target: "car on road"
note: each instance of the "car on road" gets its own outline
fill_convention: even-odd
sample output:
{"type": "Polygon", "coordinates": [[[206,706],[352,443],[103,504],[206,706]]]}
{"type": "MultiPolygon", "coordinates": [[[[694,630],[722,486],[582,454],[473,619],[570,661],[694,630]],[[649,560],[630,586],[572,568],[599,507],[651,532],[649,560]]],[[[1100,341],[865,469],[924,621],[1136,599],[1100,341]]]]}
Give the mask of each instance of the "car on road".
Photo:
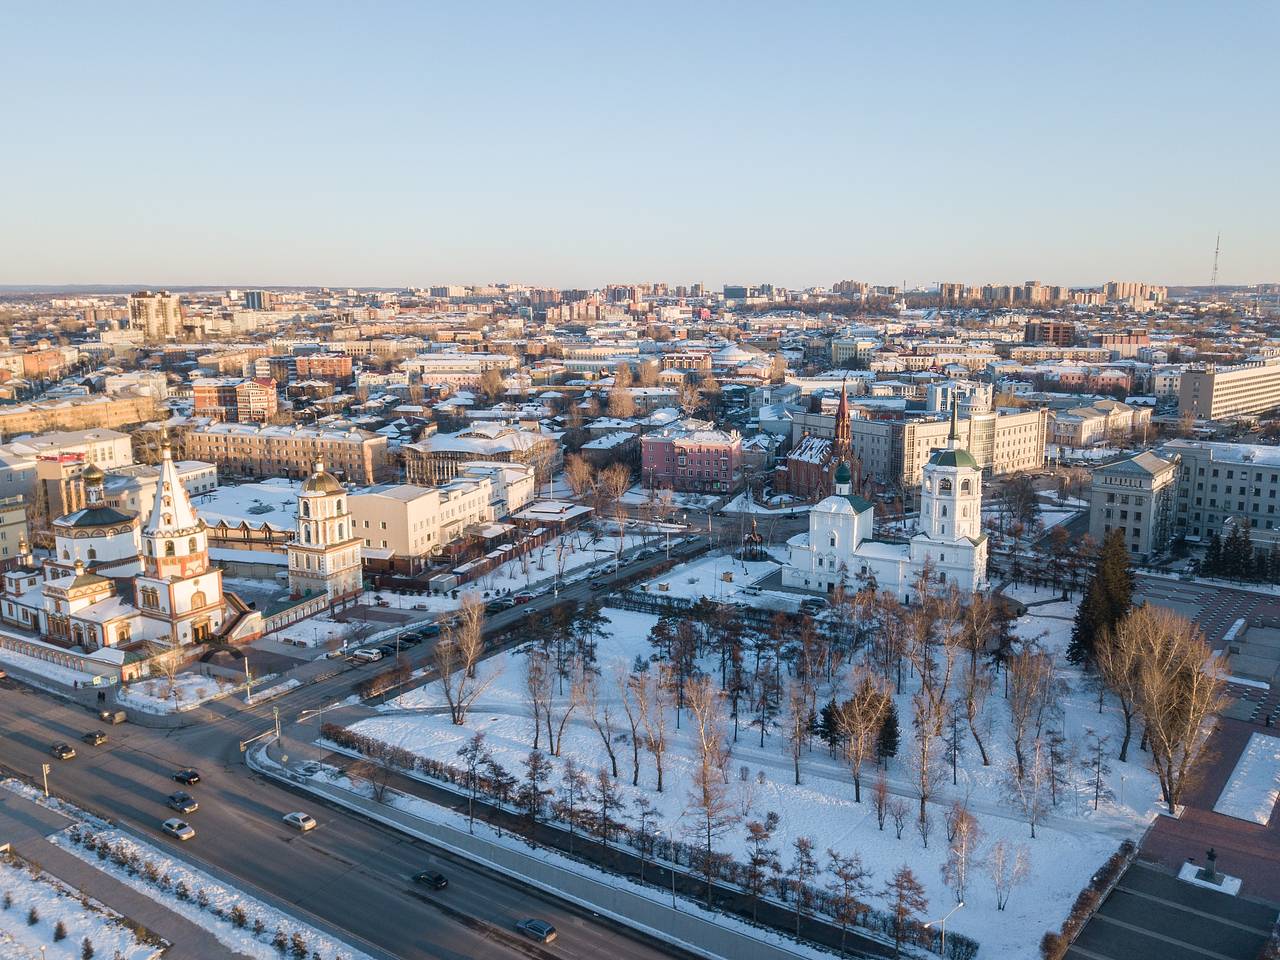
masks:
{"type": "Polygon", "coordinates": [[[438,872],[429,870],[416,873],[412,878],[414,883],[430,887],[430,888],[440,890],[447,888],[448,884],[447,878],[442,874],[438,872]]]}
{"type": "Polygon", "coordinates": [[[98,730],[84,733],[81,738],[83,742],[92,746],[99,746],[107,742],[108,736],[104,731],[98,730]]]}
{"type": "Polygon", "coordinates": [[[525,604],[535,599],[535,594],[526,591],[515,594],[512,598],[514,604],[525,604]]]}
{"type": "Polygon", "coordinates": [[[60,760],[68,760],[73,758],[77,755],[75,749],[65,742],[58,742],[51,745],[50,752],[53,757],[60,760]]]}
{"type": "Polygon", "coordinates": [[[379,597],[376,601],[376,605],[383,608],[390,607],[390,602],[384,598],[379,597]]]}
{"type": "Polygon", "coordinates": [[[375,648],[385,657],[396,656],[397,648],[394,643],[389,643],[387,644],[382,644],[375,648]]]}
{"type": "Polygon", "coordinates": [[[162,822],[162,830],[169,835],[183,841],[191,839],[195,837],[195,831],[189,824],[182,820],[177,818],[169,818],[162,822]]]}
{"type": "Polygon", "coordinates": [[[188,786],[194,785],[200,782],[201,778],[199,774],[195,769],[187,768],[175,772],[172,777],[173,780],[188,786]]]}
{"type": "Polygon", "coordinates": [[[4,669],[0,669],[0,679],[7,679],[7,673],[4,669]]]}
{"type": "Polygon", "coordinates": [[[310,815],[302,812],[291,812],[284,815],[282,818],[285,823],[303,832],[305,832],[316,828],[318,824],[310,815]]]}
{"type": "Polygon", "coordinates": [[[534,918],[525,918],[516,922],[516,929],[522,934],[540,943],[549,943],[555,940],[557,936],[557,932],[554,926],[546,921],[534,918]]]}
{"type": "Polygon", "coordinates": [[[425,639],[430,639],[436,637],[440,634],[441,628],[438,623],[424,624],[416,633],[425,639]]]}
{"type": "Polygon", "coordinates": [[[607,581],[598,579],[590,581],[589,585],[590,591],[598,591],[608,589],[610,585],[607,581]]]}
{"type": "Polygon", "coordinates": [[[411,647],[419,645],[423,643],[425,639],[420,635],[415,633],[403,634],[398,640],[402,648],[407,647],[411,647]]]}
{"type": "Polygon", "coordinates": [[[376,662],[383,659],[384,655],[381,651],[375,648],[359,648],[353,651],[351,655],[354,659],[369,663],[376,662]]]}
{"type": "Polygon", "coordinates": [[[121,710],[104,710],[98,711],[98,719],[103,722],[115,725],[126,722],[127,718],[125,711],[121,710]]]}
{"type": "Polygon", "coordinates": [[[199,809],[199,804],[192,795],[184,791],[177,791],[168,796],[166,802],[169,807],[183,814],[189,814],[195,812],[199,809]]]}
{"type": "Polygon", "coordinates": [[[828,604],[826,600],[813,597],[804,599],[800,602],[799,607],[802,612],[817,612],[826,608],[828,604]]]}
{"type": "Polygon", "coordinates": [[[485,606],[485,612],[490,615],[500,613],[508,608],[496,600],[488,602],[485,606]]]}

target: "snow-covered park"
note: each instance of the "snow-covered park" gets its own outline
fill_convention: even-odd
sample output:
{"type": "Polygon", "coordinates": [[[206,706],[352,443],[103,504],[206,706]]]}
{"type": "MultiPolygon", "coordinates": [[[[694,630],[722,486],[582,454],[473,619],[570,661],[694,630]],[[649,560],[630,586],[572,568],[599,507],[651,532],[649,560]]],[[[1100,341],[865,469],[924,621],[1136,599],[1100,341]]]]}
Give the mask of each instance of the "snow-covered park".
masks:
{"type": "Polygon", "coordinates": [[[18,857],[7,854],[0,858],[0,955],[9,960],[81,960],[88,952],[105,960],[151,960],[161,955],[163,944],[145,943],[119,914],[18,857]]]}
{"type": "MultiPolygon", "coordinates": [[[[953,775],[949,727],[929,750],[928,837],[917,828],[920,780],[913,735],[913,696],[921,692],[921,680],[908,663],[899,692],[889,690],[899,718],[900,744],[884,768],[887,803],[906,823],[899,832],[892,812],[881,821],[874,796],[881,769],[871,756],[861,770],[861,801],[856,800],[850,762],[816,736],[803,736],[797,785],[786,697],[772,708],[757,706],[755,688],[740,695],[736,725],[723,704],[720,720],[729,748],[723,767],[729,825],[716,842],[716,850],[744,863],[750,855],[746,823],[778,815],[770,841],[785,871],[797,838],[810,837],[825,871],[827,848],[841,855],[860,854],[877,895],[894,870],[908,863],[925,889],[931,918],[957,904],[954,862],[944,825],[959,803],[972,816],[978,839],[969,851],[964,905],[947,926],[980,941],[984,958],[1032,958],[1041,932],[1059,926],[1079,890],[1126,838],[1136,838],[1157,812],[1158,782],[1135,747],[1124,764],[1114,758],[1122,727],[1120,714],[1062,656],[1071,629],[1074,601],[1037,606],[1011,626],[1016,637],[1052,658],[1058,679],[1041,718],[1043,742],[1055,744],[1053,763],[1038,755],[1025,763],[1053,769],[1037,782],[1035,799],[1015,789],[1013,734],[1006,673],[996,673],[975,724],[989,757],[985,766],[967,725],[958,724],[953,775]],[[1001,911],[989,866],[1002,854],[1006,861],[1026,865],[1001,911]]],[[[696,780],[699,753],[689,710],[677,711],[671,698],[657,703],[665,718],[664,792],[657,792],[655,755],[638,747],[639,787],[632,787],[632,734],[626,715],[626,679],[656,651],[649,638],[659,619],[653,615],[609,608],[595,636],[594,678],[588,694],[557,678],[539,741],[554,770],[546,786],[558,789],[570,759],[592,779],[610,765],[605,734],[618,758],[622,807],[630,813],[641,796],[657,807],[657,831],[695,840],[700,818],[690,787],[696,780]],[[558,750],[550,750],[548,729],[557,730],[558,750]]],[[[516,650],[482,664],[480,677],[491,680],[461,725],[451,724],[439,684],[424,686],[384,706],[384,715],[357,722],[352,731],[457,767],[459,751],[479,732],[495,761],[519,779],[535,740],[525,654],[516,650]]],[[[727,598],[726,592],[765,573],[770,564],[746,565],[728,558],[706,558],[668,574],[671,595],[727,598]]],[[[848,661],[824,670],[813,699],[817,706],[852,695],[848,661]]],[[[704,649],[697,667],[718,686],[720,659],[704,649]]],[[[780,661],[777,669],[786,688],[796,663],[780,661]]],[[[748,662],[758,656],[747,643],[748,662]]]]}
{"type": "Polygon", "coordinates": [[[166,677],[156,677],[131,683],[120,687],[116,696],[116,703],[121,706],[155,714],[165,714],[189,710],[227,695],[237,689],[238,684],[231,680],[194,673],[179,673],[171,679],[166,677]]]}

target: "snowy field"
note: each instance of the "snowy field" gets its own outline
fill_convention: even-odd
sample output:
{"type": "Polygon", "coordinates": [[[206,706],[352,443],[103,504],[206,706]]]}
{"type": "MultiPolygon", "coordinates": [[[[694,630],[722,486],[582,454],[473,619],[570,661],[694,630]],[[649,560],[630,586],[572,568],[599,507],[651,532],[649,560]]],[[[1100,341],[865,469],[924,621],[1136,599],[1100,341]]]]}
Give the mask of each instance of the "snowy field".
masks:
{"type": "Polygon", "coordinates": [[[1213,808],[1215,812],[1264,825],[1269,822],[1280,794],[1280,738],[1255,731],[1238,759],[1232,774],[1213,808]]]}
{"type": "Polygon", "coordinates": [[[223,697],[235,690],[239,684],[230,680],[189,673],[176,675],[172,683],[166,678],[155,678],[134,682],[120,687],[115,698],[118,705],[153,714],[165,714],[190,710],[204,703],[223,697]]]}
{"type": "MultiPolygon", "coordinates": [[[[1062,716],[1053,723],[1067,744],[1083,750],[1089,728],[1112,737],[1112,773],[1095,812],[1083,762],[1068,764],[1058,800],[1031,837],[1026,820],[1010,801],[1005,786],[1012,753],[1006,706],[998,688],[992,692],[982,723],[992,763],[984,767],[971,740],[962,744],[954,783],[946,761],[937,767],[937,790],[929,806],[935,829],[926,846],[913,825],[918,796],[910,761],[912,679],[895,699],[903,738],[898,757],[888,762],[889,791],[911,804],[912,818],[899,840],[891,822],[880,830],[871,800],[872,764],[864,768],[862,802],[857,804],[848,768],[815,739],[801,757],[801,784],[796,786],[786,738],[777,725],[768,726],[762,747],[759,727],[749,729],[745,715],[728,764],[736,824],[717,847],[742,862],[747,858],[744,823],[775,811],[781,819],[773,840],[787,868],[794,838],[812,836],[819,851],[858,852],[872,872],[876,890],[901,863],[910,863],[928,893],[930,917],[951,908],[955,901],[941,874],[948,851],[942,816],[954,800],[966,800],[984,834],[978,860],[1000,839],[1025,848],[1030,874],[1003,911],[998,911],[989,879],[972,882],[965,906],[947,925],[981,942],[981,957],[1033,959],[1041,932],[1059,926],[1078,892],[1125,837],[1137,837],[1156,812],[1159,796],[1156,778],[1137,758],[1123,765],[1114,760],[1114,745],[1119,742],[1120,716],[1109,703],[1099,710],[1097,694],[1059,658],[1070,634],[1074,603],[1054,603],[1016,621],[1015,632],[1058,654],[1061,673],[1068,683],[1062,716]]],[[[382,707],[385,715],[356,723],[352,730],[441,761],[458,764],[457,751],[474,733],[482,732],[496,760],[518,777],[532,745],[532,727],[524,687],[523,657],[515,651],[485,664],[500,671],[463,726],[454,726],[439,711],[443,704],[437,684],[421,687],[382,707]]],[[[659,829],[688,837],[697,819],[688,790],[695,763],[687,715],[665,758],[667,791],[658,795],[653,760],[642,750],[640,788],[630,787],[630,745],[617,745],[625,810],[642,793],[659,808],[659,829]]],[[[650,615],[606,608],[609,629],[598,645],[599,698],[617,707],[616,674],[653,651],[646,638],[657,619],[650,615]]],[[[571,757],[591,774],[607,764],[607,755],[584,707],[571,714],[550,785],[557,786],[564,761],[571,757]]],[[[729,564],[709,557],[676,572],[669,579],[714,586],[729,564]]],[[[819,700],[833,693],[846,697],[848,691],[823,689],[819,700]]]]}
{"type": "Polygon", "coordinates": [[[3,910],[0,914],[0,955],[7,960],[81,960],[84,941],[89,940],[95,956],[107,960],[151,960],[161,955],[160,947],[142,942],[124,922],[121,916],[98,902],[85,896],[54,877],[16,858],[4,858],[0,863],[0,889],[3,893],[3,910]],[[55,925],[63,923],[66,935],[62,940],[54,940],[55,925]],[[34,910],[38,922],[29,924],[30,914],[34,910]]]}
{"type": "MultiPolygon", "coordinates": [[[[270,639],[290,643],[298,643],[310,647],[318,647],[325,646],[332,641],[344,639],[351,631],[351,624],[337,622],[323,615],[317,615],[286,626],[268,635],[270,639]]],[[[373,602],[371,594],[369,602],[373,602]]]]}
{"type": "Polygon", "coordinates": [[[148,843],[133,838],[117,830],[79,830],[83,837],[93,836],[128,854],[134,854],[142,864],[152,863],[159,878],[169,878],[169,885],[150,880],[144,871],[131,872],[112,858],[101,859],[82,844],[74,841],[73,826],[48,838],[73,855],[122,882],[207,931],[221,944],[238,955],[256,960],[278,960],[284,953],[272,944],[278,930],[291,939],[295,933],[307,944],[308,955],[313,950],[326,958],[342,957],[346,960],[373,960],[368,955],[328,936],[312,926],[222,883],[206,873],[148,843]],[[231,920],[232,910],[237,907],[244,912],[244,925],[238,925],[231,920]],[[185,895],[179,896],[179,883],[185,895]]]}
{"type": "Polygon", "coordinates": [[[726,513],[745,513],[772,516],[808,513],[812,504],[801,502],[789,495],[780,495],[769,498],[767,503],[760,503],[744,492],[725,505],[723,509],[726,513]]]}
{"type": "MultiPolygon", "coordinates": [[[[750,604],[760,599],[761,594],[743,594],[744,588],[752,588],[755,583],[780,569],[780,565],[772,561],[744,561],[727,554],[704,556],[690,563],[678,565],[660,576],[646,582],[643,586],[644,591],[659,596],[696,600],[704,597],[725,602],[738,601],[750,604]]],[[[793,601],[797,598],[792,594],[780,594],[793,601]]]]}
{"type": "Polygon", "coordinates": [[[678,509],[705,510],[720,499],[714,495],[680,492],[663,489],[651,489],[637,484],[624,493],[619,501],[625,504],[636,506],[661,500],[678,509]]]}

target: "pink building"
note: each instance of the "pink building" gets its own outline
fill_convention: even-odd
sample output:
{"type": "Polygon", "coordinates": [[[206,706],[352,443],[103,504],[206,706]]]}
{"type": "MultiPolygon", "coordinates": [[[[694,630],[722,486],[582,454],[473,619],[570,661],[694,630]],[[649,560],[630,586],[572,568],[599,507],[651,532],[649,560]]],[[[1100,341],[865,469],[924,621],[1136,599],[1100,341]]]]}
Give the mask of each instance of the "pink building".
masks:
{"type": "Polygon", "coordinates": [[[736,490],[741,480],[742,462],[742,445],[740,433],[717,430],[696,421],[685,421],[654,431],[641,437],[643,483],[652,488],[667,488],[682,492],[727,493],[736,490]]]}

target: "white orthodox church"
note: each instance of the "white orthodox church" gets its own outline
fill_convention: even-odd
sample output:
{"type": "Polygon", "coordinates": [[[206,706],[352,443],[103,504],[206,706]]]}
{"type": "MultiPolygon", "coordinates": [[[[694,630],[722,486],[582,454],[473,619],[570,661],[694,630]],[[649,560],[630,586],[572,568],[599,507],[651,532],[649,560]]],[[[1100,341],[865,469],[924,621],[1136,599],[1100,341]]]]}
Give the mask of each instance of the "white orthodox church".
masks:
{"type": "Polygon", "coordinates": [[[809,530],[788,540],[789,560],[782,570],[782,586],[831,593],[838,583],[853,591],[872,581],[879,591],[893,593],[901,602],[913,602],[923,570],[930,571],[930,589],[944,589],[953,584],[963,593],[972,593],[986,587],[987,541],[981,525],[982,473],[973,457],[959,445],[953,408],[952,427],[947,446],[935,452],[923,469],[919,531],[904,544],[872,539],[874,505],[853,493],[849,465],[841,463],[834,477],[835,493],[815,505],[809,514],[809,530]]]}
{"type": "Polygon", "coordinates": [[[287,546],[289,581],[292,595],[299,597],[326,597],[324,608],[332,608],[354,602],[362,593],[361,539],[356,534],[348,506],[347,492],[336,478],[325,471],[323,462],[316,461],[312,474],[303,484],[298,498],[297,535],[287,546]]]}

